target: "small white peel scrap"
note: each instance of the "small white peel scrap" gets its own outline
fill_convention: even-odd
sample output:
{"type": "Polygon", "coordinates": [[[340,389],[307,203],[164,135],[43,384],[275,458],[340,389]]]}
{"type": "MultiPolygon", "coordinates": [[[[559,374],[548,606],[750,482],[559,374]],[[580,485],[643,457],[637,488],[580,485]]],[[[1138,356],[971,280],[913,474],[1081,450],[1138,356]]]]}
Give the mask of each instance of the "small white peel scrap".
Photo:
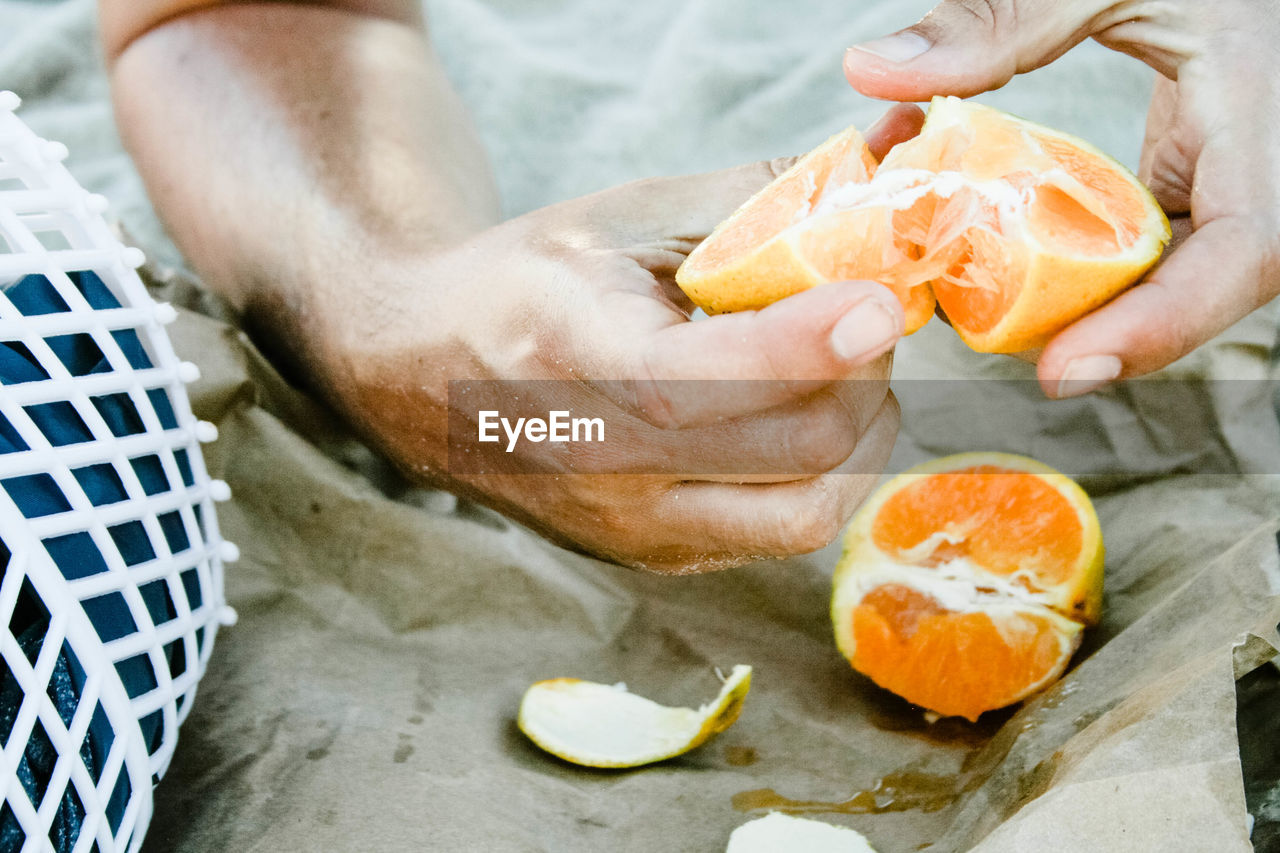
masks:
{"type": "Polygon", "coordinates": [[[876,853],[864,836],[851,829],[774,812],[740,826],[730,835],[726,853],[794,853],[799,850],[808,853],[876,853]]]}
{"type": "Polygon", "coordinates": [[[528,688],[521,703],[517,721],[520,730],[542,749],[566,761],[585,766],[605,768],[635,767],[668,759],[690,751],[735,723],[750,686],[751,666],[736,665],[724,682],[717,698],[697,709],[666,707],[627,691],[625,684],[606,685],[573,678],[559,678],[537,682],[528,688]]]}

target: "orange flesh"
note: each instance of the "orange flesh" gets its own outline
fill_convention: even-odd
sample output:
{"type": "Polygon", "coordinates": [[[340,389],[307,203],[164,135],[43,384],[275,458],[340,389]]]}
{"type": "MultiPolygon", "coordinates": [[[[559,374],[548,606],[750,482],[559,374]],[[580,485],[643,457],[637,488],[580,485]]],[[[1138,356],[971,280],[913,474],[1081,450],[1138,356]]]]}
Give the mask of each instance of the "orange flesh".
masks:
{"type": "Polygon", "coordinates": [[[717,240],[708,242],[695,260],[694,268],[715,268],[749,253],[759,245],[796,223],[798,212],[811,209],[822,189],[831,181],[861,183],[867,181],[876,164],[866,147],[861,135],[855,131],[833,139],[828,147],[816,149],[801,160],[795,180],[777,181],[766,187],[750,206],[743,207],[739,218],[717,235],[717,240]],[[812,182],[801,177],[806,173],[812,175],[812,182]]]}
{"type": "Polygon", "coordinates": [[[960,715],[975,721],[982,712],[1016,702],[1061,668],[1072,651],[1072,641],[1063,637],[1058,627],[1048,619],[1032,612],[999,612],[994,618],[985,612],[958,613],[943,609],[933,597],[901,584],[885,584],[869,592],[851,613],[855,650],[852,664],[873,681],[915,703],[944,715],[960,715]]]}
{"type": "Polygon", "coordinates": [[[1143,200],[1129,183],[1120,175],[1109,169],[1104,168],[1095,158],[1062,140],[1037,134],[1036,140],[1045,152],[1050,156],[1069,174],[1094,193],[1096,198],[1105,206],[1118,230],[1120,244],[1128,246],[1141,235],[1140,225],[1147,216],[1143,200]]]}
{"type": "MultiPolygon", "coordinates": [[[[1133,187],[1077,149],[1051,137],[1027,135],[1016,125],[988,121],[965,128],[951,128],[906,142],[896,148],[885,167],[959,172],[976,181],[1001,181],[1025,194],[1025,223],[1038,242],[1055,252],[1090,257],[1114,255],[1138,238],[1145,210],[1133,187]],[[1041,177],[1057,168],[1080,186],[1057,186],[1052,175],[1041,177]],[[1078,198],[1084,192],[1094,197],[1078,198]]],[[[1019,238],[1007,239],[1002,221],[993,206],[975,192],[960,189],[949,198],[938,199],[932,211],[924,211],[918,202],[907,215],[894,214],[895,231],[913,242],[917,257],[955,259],[928,284],[950,319],[972,332],[987,332],[1005,315],[1027,273],[1028,251],[1019,238]]]]}
{"type": "Polygon", "coordinates": [[[1070,580],[1083,545],[1083,527],[1075,508],[1053,486],[1033,474],[991,466],[979,466],[950,472],[928,475],[898,491],[879,509],[872,527],[872,540],[879,549],[899,562],[930,566],[963,556],[992,574],[1007,576],[1022,569],[1024,583],[1033,589],[1044,589],[1070,580]],[[939,532],[945,532],[952,541],[943,541],[913,561],[908,553],[939,532]]]}
{"type": "Polygon", "coordinates": [[[721,267],[746,256],[786,231],[799,256],[825,281],[872,279],[891,287],[907,309],[908,333],[929,318],[935,298],[955,326],[979,335],[992,330],[1009,311],[1032,272],[1032,251],[1026,235],[1048,252],[1082,258],[1103,258],[1121,253],[1139,238],[1148,213],[1140,192],[1097,155],[1058,138],[1038,133],[1001,114],[977,111],[963,124],[931,128],[894,148],[878,168],[857,133],[848,133],[807,155],[792,179],[777,182],[689,259],[690,276],[721,267]],[[807,218],[826,189],[871,181],[899,169],[959,173],[971,181],[1003,183],[1023,195],[1016,215],[1007,223],[991,202],[975,190],[963,188],[947,196],[928,194],[903,211],[869,204],[807,218]],[[1010,224],[1020,233],[1005,233],[1010,224]]]}
{"type": "Polygon", "coordinates": [[[1003,286],[1003,282],[1020,280],[1025,274],[1027,262],[1025,251],[993,230],[973,227],[964,233],[963,253],[931,287],[953,321],[963,320],[964,327],[974,332],[983,332],[993,327],[1006,312],[1015,295],[1012,290],[1003,286]]]}
{"type": "Polygon", "coordinates": [[[1035,201],[1028,210],[1028,221],[1042,243],[1053,243],[1063,251],[1078,254],[1107,254],[1118,250],[1116,230],[1105,221],[1084,208],[1071,196],[1057,187],[1047,185],[1038,188],[1035,201]]]}

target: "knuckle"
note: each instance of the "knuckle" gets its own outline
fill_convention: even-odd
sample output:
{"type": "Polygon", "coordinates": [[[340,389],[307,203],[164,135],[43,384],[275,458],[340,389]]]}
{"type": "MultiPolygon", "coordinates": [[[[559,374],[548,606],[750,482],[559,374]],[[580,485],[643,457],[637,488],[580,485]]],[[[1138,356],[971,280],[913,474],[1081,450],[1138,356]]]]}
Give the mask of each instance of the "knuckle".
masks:
{"type": "Polygon", "coordinates": [[[597,194],[604,197],[640,194],[647,194],[661,192],[672,185],[674,179],[667,177],[644,177],[625,182],[597,194]]]}
{"type": "Polygon", "coordinates": [[[843,519],[839,511],[838,503],[829,486],[820,479],[812,484],[807,499],[797,500],[788,506],[781,519],[783,544],[790,553],[806,553],[820,549],[833,541],[839,535],[843,525],[843,519]]]}
{"type": "Polygon", "coordinates": [[[1280,250],[1280,229],[1277,229],[1275,219],[1270,217],[1260,217],[1247,223],[1248,235],[1242,243],[1250,247],[1251,257],[1255,259],[1255,264],[1249,275],[1248,310],[1252,311],[1270,301],[1277,293],[1278,250],[1280,250]]]}
{"type": "Polygon", "coordinates": [[[1027,67],[1023,68],[1024,58],[1019,56],[1021,43],[1026,41],[1026,34],[1020,31],[1018,0],[946,0],[931,11],[919,25],[937,35],[943,35],[952,30],[963,32],[967,41],[983,43],[990,48],[985,57],[991,71],[997,78],[987,82],[986,87],[995,87],[1004,84],[1020,71],[1036,67],[1032,57],[1027,57],[1027,67]]]}
{"type": "Polygon", "coordinates": [[[774,158],[763,162],[763,165],[773,178],[779,177],[787,171],[799,161],[800,157],[797,155],[788,155],[774,158]]]}
{"type": "Polygon", "coordinates": [[[1205,315],[1201,312],[1187,312],[1181,306],[1176,288],[1171,286],[1162,276],[1155,276],[1144,284],[1149,313],[1141,328],[1131,332],[1130,344],[1121,348],[1133,352],[1133,358],[1121,355],[1126,367],[1124,375],[1145,373],[1163,366],[1195,349],[1206,335],[1203,329],[1205,315]]]}
{"type": "MultiPolygon", "coordinates": [[[[789,365],[791,353],[785,352],[775,347],[765,346],[759,348],[761,361],[758,379],[778,384],[780,390],[785,393],[790,392],[796,380],[788,374],[793,373],[789,365]]],[[[776,315],[767,308],[746,315],[748,326],[744,334],[747,339],[763,341],[768,340],[776,315]]]]}
{"type": "Polygon", "coordinates": [[[672,383],[657,378],[647,357],[641,364],[641,376],[632,382],[632,396],[635,413],[648,424],[662,430],[676,430],[686,426],[687,418],[672,395],[672,383]]]}
{"type": "Polygon", "coordinates": [[[836,467],[853,453],[858,444],[860,425],[851,409],[835,395],[824,391],[806,404],[803,422],[796,429],[787,431],[785,453],[787,461],[800,473],[818,474],[836,467]]]}
{"type": "Polygon", "coordinates": [[[1260,306],[1270,301],[1280,294],[1280,228],[1277,228],[1268,241],[1266,252],[1263,257],[1259,278],[1259,290],[1256,296],[1256,304],[1260,306]]]}
{"type": "Polygon", "coordinates": [[[956,5],[976,18],[994,35],[1001,20],[1008,16],[1005,6],[1012,8],[1012,3],[1005,4],[999,0],[957,0],[956,5]]]}
{"type": "Polygon", "coordinates": [[[897,432],[901,425],[902,406],[895,393],[889,391],[886,395],[884,403],[882,405],[891,428],[888,432],[890,438],[895,437],[897,432]]]}
{"type": "Polygon", "coordinates": [[[989,37],[994,38],[999,30],[1012,23],[1016,12],[1014,8],[1015,4],[1006,0],[945,0],[930,11],[921,22],[924,26],[948,29],[959,21],[965,21],[970,28],[976,23],[984,30],[989,37]]]}
{"type": "Polygon", "coordinates": [[[842,528],[841,519],[833,510],[824,509],[824,511],[811,515],[802,530],[803,534],[798,541],[801,552],[806,553],[815,551],[828,545],[838,537],[842,528]]]}
{"type": "Polygon", "coordinates": [[[843,380],[832,387],[835,397],[846,410],[850,419],[856,424],[859,431],[863,431],[883,406],[886,399],[891,396],[890,389],[890,373],[892,366],[892,354],[887,354],[859,369],[861,375],[843,380]]]}
{"type": "Polygon", "coordinates": [[[836,435],[826,440],[816,437],[807,437],[793,444],[788,455],[789,467],[793,469],[784,473],[815,475],[824,473],[836,467],[849,457],[856,447],[856,436],[849,431],[842,435],[836,435]]]}

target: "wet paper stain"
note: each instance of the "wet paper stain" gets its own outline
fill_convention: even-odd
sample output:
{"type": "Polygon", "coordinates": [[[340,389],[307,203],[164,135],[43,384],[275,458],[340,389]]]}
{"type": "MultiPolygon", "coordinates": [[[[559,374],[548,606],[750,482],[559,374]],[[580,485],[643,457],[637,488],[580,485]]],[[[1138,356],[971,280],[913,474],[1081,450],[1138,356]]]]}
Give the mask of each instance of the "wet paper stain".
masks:
{"type": "Polygon", "coordinates": [[[322,720],[316,722],[316,727],[320,732],[320,742],[308,750],[305,754],[305,758],[312,761],[321,761],[329,755],[332,747],[337,738],[341,726],[332,726],[327,722],[322,720]]]}
{"type": "Polygon", "coordinates": [[[878,691],[871,698],[876,701],[865,712],[867,721],[880,730],[913,736],[942,746],[958,746],[974,749],[985,747],[1012,716],[1016,709],[1008,708],[984,713],[975,724],[959,717],[943,717],[931,723],[927,720],[924,711],[884,691],[878,691]]]}
{"type": "MultiPolygon", "coordinates": [[[[966,794],[975,790],[985,783],[1007,752],[1013,738],[1005,735],[1006,729],[994,738],[988,738],[985,746],[971,749],[965,756],[957,773],[932,773],[908,766],[883,776],[869,789],[856,791],[845,799],[833,801],[791,799],[767,788],[740,792],[732,798],[733,807],[739,811],[773,810],[792,815],[827,813],[850,814],[875,814],[913,810],[935,812],[949,807],[966,794]]],[[[963,739],[973,735],[965,733],[965,727],[974,728],[972,724],[962,723],[957,732],[963,739]]],[[[1036,788],[1044,783],[1038,778],[1036,788]]]]}
{"type": "Polygon", "coordinates": [[[1063,749],[1058,749],[1049,757],[1041,761],[1030,771],[1016,778],[1015,796],[1011,797],[1001,810],[1003,814],[1003,819],[1008,819],[1028,803],[1038,798],[1049,790],[1063,758],[1063,749]]]}
{"type": "MultiPolygon", "coordinates": [[[[991,780],[1018,741],[1040,728],[1042,711],[1069,704],[1077,685],[1065,680],[1025,704],[984,713],[975,724],[955,716],[929,722],[921,709],[883,691],[875,691],[864,713],[867,721],[882,731],[916,737],[942,748],[959,748],[964,756],[960,769],[953,773],[929,773],[912,764],[884,775],[868,789],[855,791],[844,799],[828,801],[790,798],[768,787],[744,791],[732,796],[732,806],[740,812],[777,811],[792,815],[819,814],[876,814],[914,810],[936,812],[950,807],[991,780]]],[[[1004,820],[1050,789],[1065,759],[1061,747],[1028,769],[1002,775],[1001,784],[1010,788],[1013,794],[1000,807],[1004,820]]],[[[1073,721],[1076,732],[1090,725],[1106,708],[1077,715],[1073,721]]],[[[726,760],[734,764],[730,746],[725,752],[726,760]]],[[[916,849],[928,849],[928,843],[916,849]]]]}
{"type": "Polygon", "coordinates": [[[756,750],[751,747],[739,746],[729,746],[725,748],[725,759],[728,764],[735,767],[743,767],[753,765],[758,759],[758,755],[756,750]]]}
{"type": "Polygon", "coordinates": [[[406,734],[400,734],[398,744],[393,755],[393,761],[398,764],[405,763],[415,750],[411,742],[411,736],[406,734]]]}
{"type": "Polygon", "coordinates": [[[914,810],[933,812],[945,808],[953,802],[966,790],[967,774],[934,774],[905,770],[884,775],[871,789],[858,791],[845,800],[829,801],[790,799],[768,788],[741,792],[732,798],[733,807],[740,811],[773,810],[792,815],[817,813],[870,814],[914,810]]]}

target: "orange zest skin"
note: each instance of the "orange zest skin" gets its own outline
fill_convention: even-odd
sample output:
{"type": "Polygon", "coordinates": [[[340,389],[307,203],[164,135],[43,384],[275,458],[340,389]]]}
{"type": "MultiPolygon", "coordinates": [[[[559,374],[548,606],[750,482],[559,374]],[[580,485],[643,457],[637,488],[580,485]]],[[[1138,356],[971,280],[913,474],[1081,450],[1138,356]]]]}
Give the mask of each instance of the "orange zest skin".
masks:
{"type": "Polygon", "coordinates": [[[1086,628],[1100,616],[1103,554],[1099,525],[1086,495],[1065,476],[1033,460],[1005,454],[973,453],[938,459],[897,476],[878,490],[855,516],[845,537],[845,550],[835,574],[831,611],[838,647],[856,670],[910,701],[938,713],[976,719],[982,712],[1012,704],[1048,686],[1063,673],[1086,628]]]}
{"type": "Polygon", "coordinates": [[[1170,235],[1167,219],[1145,187],[1119,164],[1082,141],[980,105],[951,98],[936,98],[920,135],[896,145],[878,165],[853,127],[813,150],[721,224],[683,263],[675,278],[691,300],[709,313],[756,309],[807,288],[838,280],[870,279],[890,287],[904,304],[907,334],[925,324],[938,304],[966,343],[983,352],[1015,352],[1044,344],[1053,334],[1130,286],[1158,259],[1170,235]]]}

